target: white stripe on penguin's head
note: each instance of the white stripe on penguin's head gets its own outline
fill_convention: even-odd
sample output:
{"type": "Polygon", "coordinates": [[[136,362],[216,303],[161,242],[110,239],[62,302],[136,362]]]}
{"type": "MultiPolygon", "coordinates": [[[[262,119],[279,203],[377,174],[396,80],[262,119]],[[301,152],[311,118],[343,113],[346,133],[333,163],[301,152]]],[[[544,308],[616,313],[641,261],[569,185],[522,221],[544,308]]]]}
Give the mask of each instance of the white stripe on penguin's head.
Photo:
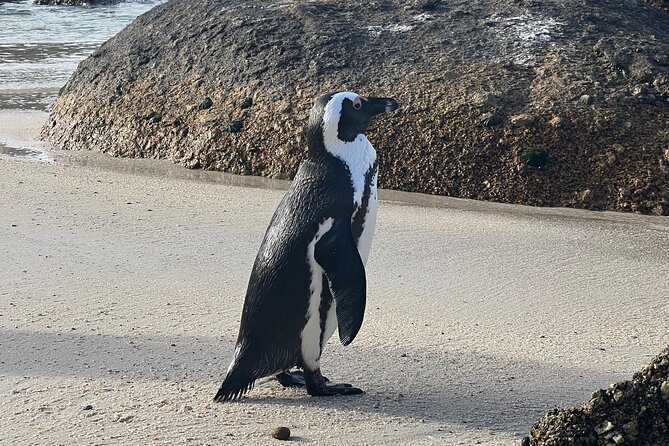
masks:
{"type": "MultiPolygon", "coordinates": [[[[339,138],[339,130],[344,100],[348,99],[352,103],[357,104],[361,102],[364,98],[353,92],[340,92],[333,95],[326,105],[324,110],[322,123],[323,129],[323,141],[326,149],[330,151],[330,148],[334,148],[349,143],[353,143],[356,141],[344,141],[339,138]]],[[[356,140],[361,137],[364,138],[363,134],[357,135],[356,140]]]]}
{"type": "Polygon", "coordinates": [[[398,105],[396,100],[388,98],[364,97],[352,92],[339,92],[321,98],[317,103],[315,115],[319,113],[318,107],[325,97],[330,97],[323,107],[321,124],[323,132],[323,142],[327,150],[332,153],[332,149],[347,144],[353,144],[368,143],[364,135],[367,130],[370,120],[376,115],[389,112],[397,109],[398,105]]]}

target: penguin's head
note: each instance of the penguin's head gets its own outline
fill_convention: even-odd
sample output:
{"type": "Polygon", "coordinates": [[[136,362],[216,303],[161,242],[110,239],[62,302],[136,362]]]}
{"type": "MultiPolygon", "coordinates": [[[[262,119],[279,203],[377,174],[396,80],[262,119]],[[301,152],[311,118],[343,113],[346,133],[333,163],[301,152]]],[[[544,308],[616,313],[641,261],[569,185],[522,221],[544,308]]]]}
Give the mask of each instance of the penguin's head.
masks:
{"type": "Polygon", "coordinates": [[[338,92],[324,95],[317,100],[311,111],[309,122],[306,131],[310,151],[317,149],[321,142],[326,150],[355,142],[357,139],[363,138],[372,117],[376,115],[393,111],[399,107],[395,99],[387,98],[365,97],[352,92],[338,92]]]}

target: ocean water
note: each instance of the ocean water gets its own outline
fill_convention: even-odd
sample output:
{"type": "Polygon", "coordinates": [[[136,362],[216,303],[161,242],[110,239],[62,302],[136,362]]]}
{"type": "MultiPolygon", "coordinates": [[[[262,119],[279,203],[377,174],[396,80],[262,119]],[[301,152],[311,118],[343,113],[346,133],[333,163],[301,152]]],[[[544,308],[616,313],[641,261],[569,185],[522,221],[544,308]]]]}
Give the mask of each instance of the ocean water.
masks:
{"type": "Polygon", "coordinates": [[[46,110],[55,100],[59,90],[67,81],[79,63],[103,43],[129,24],[138,16],[167,0],[128,0],[114,5],[77,7],[67,6],[35,6],[31,0],[0,0],[0,108],[46,110]]]}

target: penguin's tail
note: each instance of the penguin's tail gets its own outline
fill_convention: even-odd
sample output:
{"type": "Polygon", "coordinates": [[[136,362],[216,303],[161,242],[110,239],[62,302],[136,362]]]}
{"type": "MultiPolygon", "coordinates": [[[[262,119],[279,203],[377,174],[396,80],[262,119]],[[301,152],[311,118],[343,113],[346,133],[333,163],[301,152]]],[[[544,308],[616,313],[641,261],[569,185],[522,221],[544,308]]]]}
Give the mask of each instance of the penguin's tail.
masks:
{"type": "Polygon", "coordinates": [[[225,378],[214,399],[217,402],[223,402],[238,399],[253,387],[255,381],[258,377],[245,366],[239,364],[249,363],[248,358],[242,359],[246,356],[242,351],[242,347],[238,344],[236,348],[234,356],[228,370],[225,378]]]}
{"type": "Polygon", "coordinates": [[[251,377],[247,373],[243,373],[240,369],[234,367],[229,370],[221,386],[215,396],[213,401],[220,402],[231,401],[239,398],[252,388],[255,382],[255,378],[251,377]]]}

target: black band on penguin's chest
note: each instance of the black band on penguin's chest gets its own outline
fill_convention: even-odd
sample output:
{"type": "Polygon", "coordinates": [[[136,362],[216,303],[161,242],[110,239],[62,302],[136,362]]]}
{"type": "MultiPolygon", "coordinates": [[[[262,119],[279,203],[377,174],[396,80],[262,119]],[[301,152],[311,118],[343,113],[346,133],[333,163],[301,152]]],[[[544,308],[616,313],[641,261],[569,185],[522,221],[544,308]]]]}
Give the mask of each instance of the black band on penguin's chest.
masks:
{"type": "Polygon", "coordinates": [[[357,245],[364,229],[365,220],[369,206],[369,202],[371,197],[371,184],[377,169],[377,162],[374,163],[365,174],[364,189],[359,209],[354,214],[352,222],[352,235],[357,245]]]}

